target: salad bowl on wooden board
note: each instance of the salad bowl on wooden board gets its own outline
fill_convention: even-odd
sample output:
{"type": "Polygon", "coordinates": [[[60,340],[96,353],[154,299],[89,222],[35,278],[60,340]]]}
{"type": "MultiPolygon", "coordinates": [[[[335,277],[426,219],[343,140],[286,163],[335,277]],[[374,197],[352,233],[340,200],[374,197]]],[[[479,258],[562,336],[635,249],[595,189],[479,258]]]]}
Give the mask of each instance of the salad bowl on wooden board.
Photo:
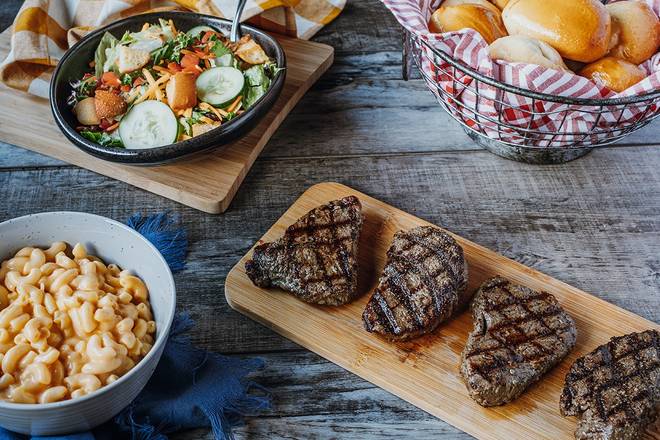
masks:
{"type": "MultiPolygon", "coordinates": [[[[472,326],[471,312],[465,311],[437,328],[434,332],[408,342],[390,342],[363,330],[362,312],[386,260],[386,253],[395,232],[430,223],[338,183],[322,183],[308,189],[265,234],[257,244],[272,241],[282,236],[286,228],[310,210],[322,204],[351,195],[357,196],[361,202],[364,222],[359,245],[360,297],[347,305],[336,307],[310,305],[279,289],[264,289],[255,286],[246,274],[245,263],[253,253],[249,251],[229,273],[225,286],[226,299],[231,307],[308,349],[466,432],[480,439],[572,439],[577,419],[561,417],[559,410],[559,398],[567,371],[575,359],[589,352],[614,336],[660,327],[654,323],[458,236],[451,234],[463,248],[469,269],[469,290],[474,291],[486,279],[499,275],[532,289],[551,293],[576,322],[578,336],[576,345],[566,358],[516,400],[503,406],[484,408],[470,398],[459,373],[460,357],[472,326]]],[[[650,434],[658,438],[658,431],[650,434]]]]}
{"type": "MultiPolygon", "coordinates": [[[[325,44],[277,35],[277,39],[287,55],[287,72],[282,92],[271,110],[244,136],[220,149],[198,154],[184,161],[154,167],[139,167],[110,162],[82,152],[63,135],[54,122],[48,101],[0,84],[0,141],[19,146],[130,184],[202,211],[214,214],[222,213],[227,209],[247,174],[269,140],[290,112],[310,88],[332,64],[334,56],[334,48],[325,44]]],[[[0,59],[4,59],[10,51],[11,29],[0,33],[0,59]]]]}
{"type": "MultiPolygon", "coordinates": [[[[155,100],[143,101],[140,105],[152,103],[165,109],[168,123],[162,122],[166,131],[171,132],[174,142],[167,144],[161,140],[155,147],[126,147],[100,143],[87,137],[78,128],[82,125],[69,101],[73,91],[72,85],[94,70],[90,65],[104,50],[106,34],[111,34],[118,42],[126,32],[139,33],[145,23],[157,25],[160,20],[173,22],[178,32],[184,35],[192,29],[211,28],[225,34],[229,33],[231,22],[221,18],[189,12],[156,12],[133,16],[114,22],[87,35],[67,51],[58,64],[50,83],[50,104],[56,124],[73,144],[83,151],[104,160],[133,165],[153,165],[171,162],[190,155],[226,145],[240,138],[257,125],[263,116],[272,109],[283,88],[286,74],[286,59],[284,51],[276,39],[268,34],[248,25],[241,25],[243,34],[251,36],[273,62],[276,70],[268,80],[270,84],[267,90],[241,114],[209,131],[178,141],[181,130],[179,120],[167,105],[155,100]]],[[[123,126],[128,126],[132,115],[143,115],[148,112],[135,106],[124,115],[116,131],[121,133],[123,126]]],[[[138,121],[143,124],[134,124],[133,131],[145,131],[148,122],[152,125],[164,119],[157,117],[158,121],[138,121]]],[[[222,82],[216,79],[211,86],[216,87],[229,81],[225,77],[222,82]]],[[[211,73],[208,68],[197,79],[198,88],[203,75],[211,73]]],[[[242,79],[242,72],[232,67],[217,67],[238,71],[242,79]]],[[[242,93],[245,87],[241,87],[234,95],[242,93]]],[[[121,46],[129,51],[132,46],[121,46]]],[[[150,55],[155,58],[155,50],[150,55]]]]}

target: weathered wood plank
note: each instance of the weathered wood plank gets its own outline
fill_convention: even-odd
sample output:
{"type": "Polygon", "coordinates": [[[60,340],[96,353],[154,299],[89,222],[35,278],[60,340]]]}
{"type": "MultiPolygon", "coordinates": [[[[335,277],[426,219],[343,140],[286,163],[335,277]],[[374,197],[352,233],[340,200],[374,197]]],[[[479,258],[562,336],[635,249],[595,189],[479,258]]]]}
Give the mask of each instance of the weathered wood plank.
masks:
{"type": "Polygon", "coordinates": [[[14,18],[24,0],[3,0],[2,5],[0,8],[0,32],[4,31],[13,22],[14,18]]]}
{"type": "MultiPolygon", "coordinates": [[[[311,90],[288,117],[267,145],[262,157],[306,157],[372,155],[391,153],[431,152],[481,149],[465,133],[460,125],[441,109],[422,81],[378,80],[371,78],[358,78],[338,85],[335,81],[323,81],[311,90]]],[[[15,167],[60,165],[59,161],[0,143],[0,168],[15,167]]],[[[648,126],[623,139],[617,146],[660,144],[660,118],[648,126]]],[[[640,159],[631,153],[631,160],[640,159]]]]}
{"type": "MultiPolygon", "coordinates": [[[[455,440],[472,438],[387,392],[345,371],[339,367],[309,352],[267,354],[260,357],[266,361],[265,369],[255,374],[254,379],[269,389],[273,396],[273,410],[259,417],[247,418],[245,425],[236,428],[234,432],[239,439],[321,439],[340,438],[379,439],[410,438],[410,433],[415,432],[414,439],[441,439],[455,440]]],[[[172,436],[173,439],[212,439],[208,430],[195,430],[172,436]]]]}
{"type": "Polygon", "coordinates": [[[317,34],[314,39],[338,48],[338,53],[347,52],[351,53],[358,52],[368,52],[388,50],[399,50],[401,46],[402,29],[393,16],[379,0],[358,0],[356,1],[348,1],[346,6],[339,19],[335,20],[317,34]]]}
{"type": "Polygon", "coordinates": [[[223,352],[243,352],[291,349],[297,346],[227,308],[223,294],[224,275],[250,246],[310,184],[330,180],[339,180],[384,201],[451,230],[467,238],[656,322],[660,321],[660,202],[656,189],[660,183],[660,150],[640,147],[601,150],[563,166],[530,166],[500,159],[485,152],[423,154],[404,156],[313,159],[263,159],[258,162],[230,209],[221,216],[206,215],[127,185],[75,168],[52,168],[32,170],[10,170],[0,173],[0,184],[6,202],[0,210],[0,220],[42,210],[70,209],[92,212],[122,220],[137,211],[154,212],[169,210],[179,214],[191,237],[189,268],[175,277],[180,288],[178,308],[189,310],[200,322],[195,339],[223,352]],[[643,161],[630,161],[630,154],[646,156],[643,161]],[[203,319],[212,314],[218,318],[214,320],[203,319]]]}

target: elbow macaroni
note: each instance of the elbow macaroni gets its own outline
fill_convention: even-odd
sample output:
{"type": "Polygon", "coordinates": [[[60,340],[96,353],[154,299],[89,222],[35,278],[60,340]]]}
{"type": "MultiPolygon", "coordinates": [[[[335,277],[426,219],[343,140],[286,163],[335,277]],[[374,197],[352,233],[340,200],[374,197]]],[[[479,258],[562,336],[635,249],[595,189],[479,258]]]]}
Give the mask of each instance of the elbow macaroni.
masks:
{"type": "Polygon", "coordinates": [[[67,255],[67,244],[58,241],[46,249],[27,247],[17,252],[14,257],[1,263],[0,268],[0,399],[16,403],[47,403],[84,396],[116,380],[135,366],[149,351],[154,343],[156,328],[148,298],[148,289],[141,279],[113,264],[106,265],[98,258],[87,254],[85,247],[77,243],[67,255]]]}

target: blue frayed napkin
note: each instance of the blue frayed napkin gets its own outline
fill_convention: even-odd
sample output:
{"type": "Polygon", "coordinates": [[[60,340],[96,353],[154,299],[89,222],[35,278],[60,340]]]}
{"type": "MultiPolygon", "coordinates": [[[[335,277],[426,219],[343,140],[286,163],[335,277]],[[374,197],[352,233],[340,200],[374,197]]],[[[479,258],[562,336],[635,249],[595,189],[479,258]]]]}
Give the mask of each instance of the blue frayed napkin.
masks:
{"type": "MultiPolygon", "coordinates": [[[[129,438],[140,440],[166,440],[167,434],[186,429],[211,427],[217,440],[233,439],[231,428],[241,422],[241,416],[254,415],[270,407],[270,398],[265,389],[245,377],[263,366],[263,362],[258,359],[238,359],[224,356],[194,347],[185,333],[194,325],[188,314],[178,314],[175,318],[161,359],[153,375],[136,400],[111,421],[89,432],[65,436],[43,437],[32,437],[32,439],[95,440],[129,438]]],[[[187,242],[185,231],[175,226],[176,221],[166,214],[157,214],[148,217],[132,216],[127,223],[151,241],[161,252],[173,271],[180,270],[184,267],[187,242]]],[[[0,428],[0,440],[24,440],[31,437],[13,433],[0,428]]]]}

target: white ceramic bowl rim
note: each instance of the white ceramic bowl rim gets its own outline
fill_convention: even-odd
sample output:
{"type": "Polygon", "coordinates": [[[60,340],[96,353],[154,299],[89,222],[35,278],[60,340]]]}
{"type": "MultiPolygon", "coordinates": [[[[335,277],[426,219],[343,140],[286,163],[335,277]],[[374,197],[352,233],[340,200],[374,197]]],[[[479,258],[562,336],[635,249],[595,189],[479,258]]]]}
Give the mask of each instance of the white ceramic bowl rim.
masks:
{"type": "MultiPolygon", "coordinates": [[[[72,211],[47,211],[14,218],[0,223],[0,228],[5,225],[29,218],[44,216],[63,214],[74,216],[89,217],[93,217],[111,224],[128,232],[140,241],[144,243],[155,253],[157,257],[167,269],[167,281],[170,285],[173,296],[172,305],[167,312],[167,320],[166,325],[157,338],[154,345],[144,358],[143,358],[130,370],[116,381],[104,386],[93,392],[84,396],[78,398],[49,403],[28,404],[7,402],[0,398],[0,408],[15,409],[29,411],[40,411],[46,409],[66,408],[75,404],[95,398],[110,391],[129,379],[149,359],[157,354],[160,346],[166,343],[174,317],[176,305],[176,292],[174,280],[169,266],[158,249],[148,240],[142,235],[133,229],[122,223],[106,217],[94,214],[72,211]]],[[[4,256],[0,256],[2,259],[7,258],[4,256]]]]}

